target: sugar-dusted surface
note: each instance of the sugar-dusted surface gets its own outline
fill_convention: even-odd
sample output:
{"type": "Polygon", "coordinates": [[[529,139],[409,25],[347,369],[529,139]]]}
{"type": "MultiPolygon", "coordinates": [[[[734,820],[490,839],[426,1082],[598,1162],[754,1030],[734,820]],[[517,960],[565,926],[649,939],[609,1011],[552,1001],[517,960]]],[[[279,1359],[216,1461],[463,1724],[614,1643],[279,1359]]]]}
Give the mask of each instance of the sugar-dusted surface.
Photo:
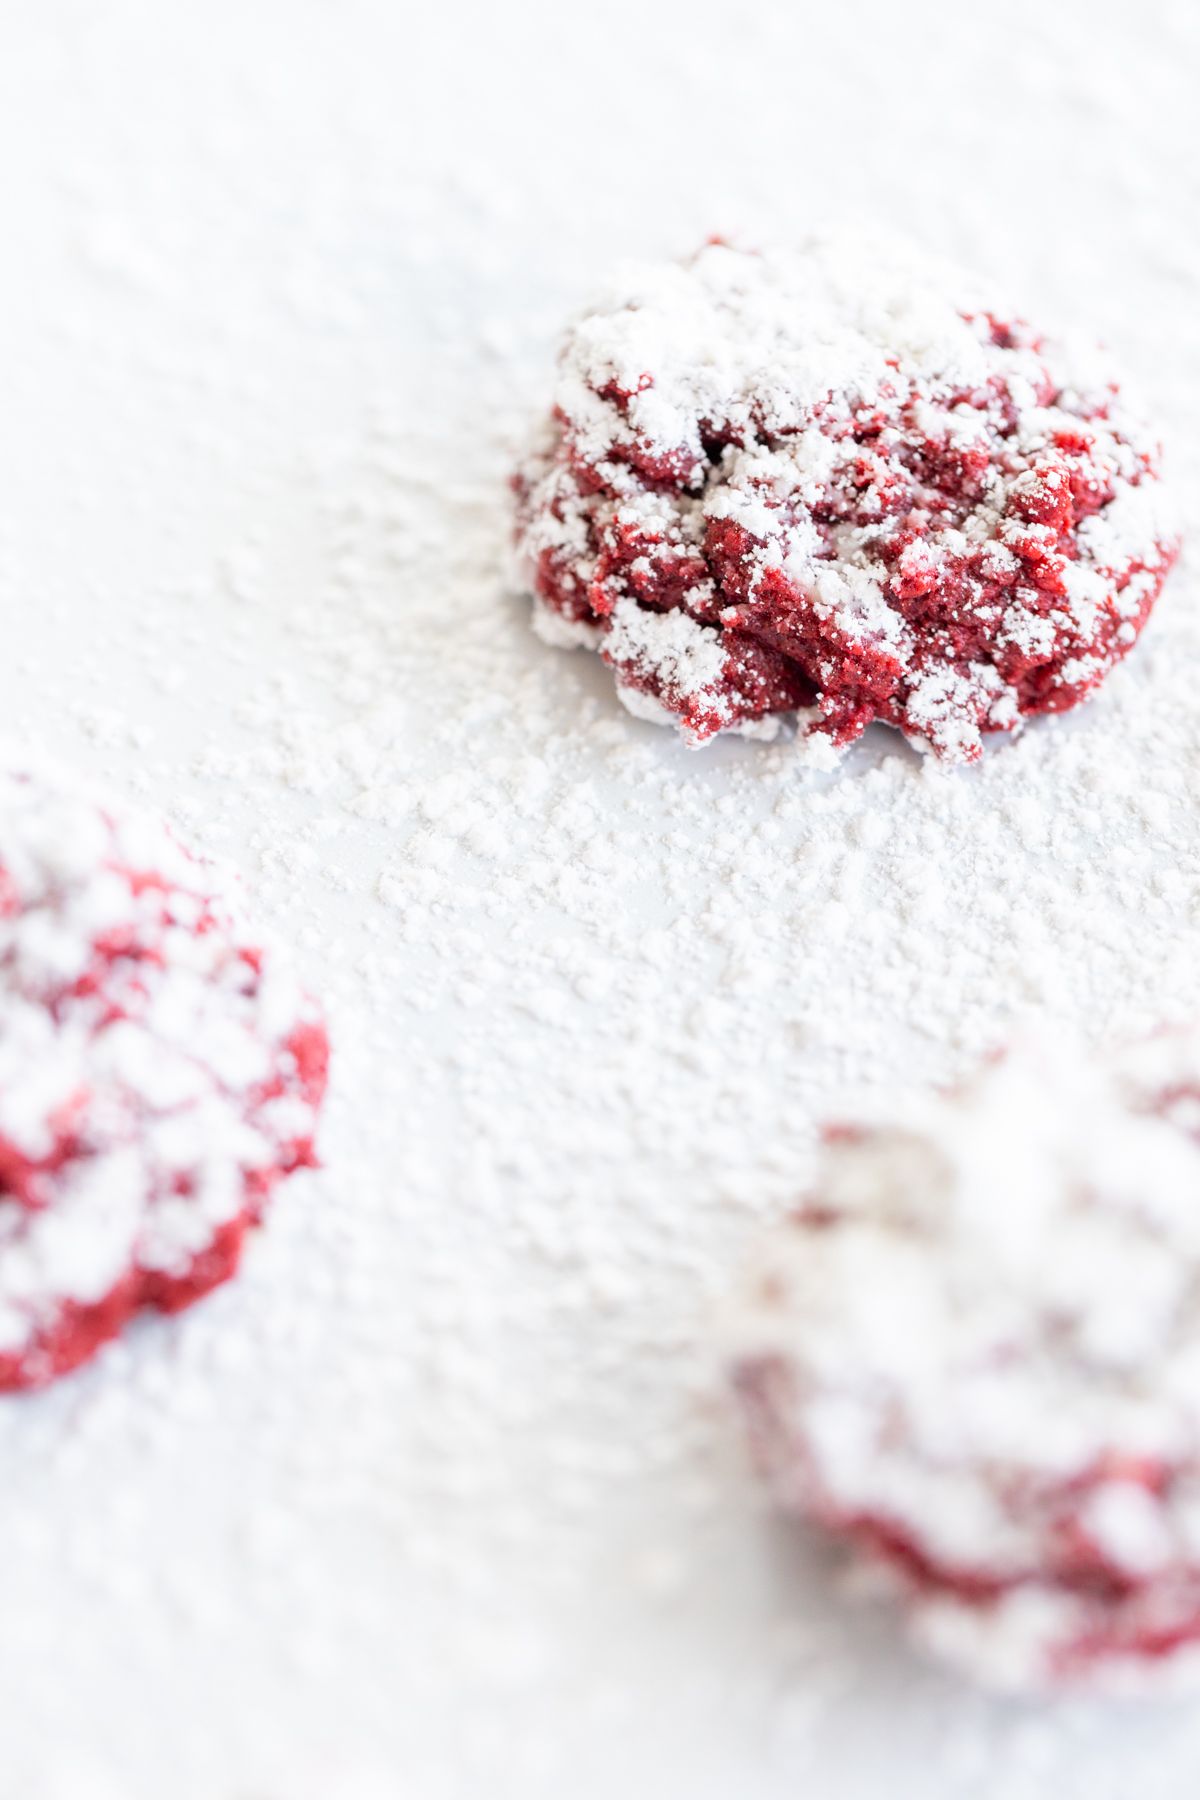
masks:
{"type": "Polygon", "coordinates": [[[9,745],[0,759],[0,1392],[39,1386],[78,1367],[143,1308],[177,1312],[235,1272],[246,1233],[259,1222],[280,1179],[313,1163],[316,1121],[326,1081],[328,1042],[317,1006],[304,995],[281,954],[240,917],[231,879],[187,850],[158,818],[84,787],[74,773],[28,765],[21,748],[9,745]]]}
{"type": "Polygon", "coordinates": [[[1130,1693],[1153,1683],[1195,1684],[1200,1611],[1200,1030],[1164,1029],[1096,1058],[1073,1038],[1030,1036],[946,1091],[889,1095],[871,1116],[827,1129],[813,1182],[791,1218],[769,1237],[730,1321],[731,1361],[761,1462],[779,1504],[847,1539],[874,1572],[890,1575],[918,1640],[996,1688],[1035,1693],[1059,1686],[1130,1693]]]}
{"type": "Polygon", "coordinates": [[[978,279],[886,235],[841,230],[763,249],[710,241],[688,258],[636,268],[613,280],[565,328],[551,407],[514,479],[518,556],[543,637],[553,614],[571,635],[598,647],[634,714],[675,724],[694,746],[727,729],[770,738],[785,714],[797,712],[828,765],[875,720],[899,727],[915,746],[952,763],[978,760],[986,733],[1018,731],[1027,718],[1066,711],[1088,696],[1135,643],[1178,548],[1171,504],[1160,496],[1158,442],[1127,407],[1114,366],[1093,346],[1054,341],[978,279]]]}
{"type": "Polygon", "coordinates": [[[32,1800],[92,1791],[126,1800],[391,1796],[679,1794],[898,1800],[1191,1797],[1200,1767],[1195,1713],[993,1708],[910,1659],[874,1610],[846,1607],[816,1555],[765,1521],[707,1349],[733,1266],[807,1179],[811,1128],[852,1086],[947,1075],[1047,1006],[1102,1036],[1200,1006],[1195,571],[1180,566],[1137,652],[1090,707],[953,776],[927,772],[895,741],[864,744],[835,779],[802,772],[788,741],[685,751],[619,710],[601,670],[535,642],[524,605],[498,595],[512,449],[545,385],[560,321],[619,256],[684,252],[712,229],[774,236],[840,215],[906,228],[1014,290],[1040,319],[1089,322],[1145,392],[1187,502],[1198,477],[1193,9],[1016,5],[985,40],[969,8],[768,8],[747,24],[708,4],[509,11],[452,3],[417,21],[389,7],[215,4],[197,16],[114,0],[100,9],[51,4],[2,29],[5,406],[0,411],[0,601],[11,630],[0,686],[6,718],[153,800],[237,861],[332,1006],[337,1056],[323,1174],[277,1208],[239,1283],[177,1324],[150,1323],[79,1381],[0,1412],[0,1524],[8,1549],[0,1655],[6,1781],[32,1800]]]}

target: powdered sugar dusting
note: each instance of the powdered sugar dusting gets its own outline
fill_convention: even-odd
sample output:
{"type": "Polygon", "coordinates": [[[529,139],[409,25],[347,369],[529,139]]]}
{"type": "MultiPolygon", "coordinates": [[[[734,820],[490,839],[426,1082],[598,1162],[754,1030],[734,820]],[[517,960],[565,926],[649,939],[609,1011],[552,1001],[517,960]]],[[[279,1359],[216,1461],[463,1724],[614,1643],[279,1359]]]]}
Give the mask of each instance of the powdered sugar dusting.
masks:
{"type": "Polygon", "coordinates": [[[738,1332],[738,1374],[779,1499],[842,1532],[907,1582],[917,1633],[988,1680],[1030,1688],[1059,1681],[1150,1682],[1165,1671],[1200,1673],[1200,1413],[1194,1390],[1200,1361],[1200,1035],[1193,1027],[1093,1062],[1072,1042],[1027,1043],[951,1095],[908,1098],[878,1122],[839,1132],[827,1146],[807,1204],[765,1252],[738,1332]]]}
{"type": "MultiPolygon", "coordinates": [[[[635,674],[649,664],[655,668],[663,701],[687,699],[721,710],[725,704],[717,690],[727,660],[718,638],[682,612],[658,614],[641,610],[631,600],[618,605],[604,639],[606,654],[619,672],[628,668],[635,674]]],[[[631,689],[619,681],[619,692],[628,700],[631,689]]]]}
{"type": "Polygon", "coordinates": [[[511,470],[564,322],[622,257],[665,262],[722,228],[764,244],[836,217],[893,222],[1026,297],[1033,315],[1085,320],[1149,389],[1186,505],[1198,493],[1192,85],[1196,16],[1015,3],[982,40],[972,8],[728,6],[612,3],[601,30],[589,9],[265,5],[167,9],[106,0],[103,9],[13,8],[0,61],[0,220],[14,278],[0,286],[7,397],[0,419],[0,594],[11,629],[0,680],[7,729],[166,812],[184,838],[232,861],[328,1013],[336,1047],[318,1171],[289,1187],[234,1283],[185,1315],[130,1333],[90,1371],[0,1411],[5,1780],[28,1800],[462,1799],[601,1800],[649,1789],[667,1800],[879,1800],[1192,1800],[1200,1758],[1195,1708],[996,1707],[907,1654],[885,1619],[835,1593],[828,1569],[769,1516],[726,1397],[712,1318],[756,1239],[808,1184],[814,1122],[846,1110],[845,1088],[951,1078],[1026,1021],[1057,1012],[1109,1040],[1200,1007],[1195,587],[1184,566],[1100,702],[952,775],[873,731],[833,775],[811,767],[829,741],[715,742],[699,758],[621,710],[599,658],[548,652],[503,584],[511,470]]]}
{"type": "Polygon", "coordinates": [[[686,263],[630,272],[573,324],[561,353],[552,420],[517,477],[519,547],[538,606],[592,632],[623,693],[638,689],[693,742],[815,702],[809,725],[845,745],[880,717],[950,762],[975,760],[985,731],[1016,731],[1028,714],[1065,710],[1093,689],[1136,638],[1176,552],[1175,524],[1158,495],[1157,445],[1119,403],[1117,383],[1101,357],[1043,339],[968,277],[894,241],[841,235],[756,255],[713,242],[686,263]]]}
{"type": "Polygon", "coordinates": [[[278,1176],[311,1159],[315,1109],[324,1077],[324,1035],[316,1013],[289,977],[236,926],[211,872],[150,817],[117,808],[12,760],[0,776],[0,1114],[0,1385],[32,1385],[70,1367],[113,1327],[81,1328],[72,1314],[129,1294],[113,1306],[118,1318],[144,1300],[167,1302],[165,1283],[186,1282],[225,1228],[255,1219],[278,1176]],[[300,1060],[320,1039],[320,1068],[309,1073],[300,1060]]]}

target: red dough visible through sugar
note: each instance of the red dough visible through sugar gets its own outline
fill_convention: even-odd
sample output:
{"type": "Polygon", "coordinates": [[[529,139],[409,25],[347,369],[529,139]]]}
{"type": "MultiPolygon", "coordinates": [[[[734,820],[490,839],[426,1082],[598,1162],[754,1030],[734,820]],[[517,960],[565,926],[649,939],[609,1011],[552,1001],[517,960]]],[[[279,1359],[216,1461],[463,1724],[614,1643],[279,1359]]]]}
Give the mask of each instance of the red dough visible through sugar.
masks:
{"type": "Polygon", "coordinates": [[[40,1385],[82,1364],[142,1309],[177,1312],[235,1273],[246,1237],[279,1180],[314,1161],[314,1130],[328,1075],[328,1039],[320,1015],[273,953],[248,937],[207,864],[193,857],[157,822],[43,777],[22,772],[0,776],[0,1391],[40,1385]]]}
{"type": "Polygon", "coordinates": [[[779,713],[806,708],[808,728],[840,747],[879,719],[948,760],[974,760],[986,731],[1013,731],[1029,716],[1068,710],[1093,691],[1140,634],[1177,549],[1158,500],[1158,445],[1122,407],[1116,381],[1098,357],[1059,345],[980,298],[971,280],[888,246],[833,238],[788,255],[758,256],[712,243],[686,264],[634,275],[573,327],[562,354],[552,422],[517,477],[518,545],[550,640],[598,647],[632,711],[675,722],[693,745],[727,729],[764,733],[779,713]]]}
{"type": "Polygon", "coordinates": [[[950,1095],[913,1096],[872,1125],[831,1133],[811,1199],[765,1250],[736,1331],[735,1376],[762,1466],[780,1502],[833,1532],[894,1579],[917,1636],[931,1648],[1001,1688],[1142,1683],[1154,1671],[1200,1674],[1200,1211],[1200,1031],[1166,1032],[1097,1061],[1071,1043],[1025,1044],[950,1095]]]}

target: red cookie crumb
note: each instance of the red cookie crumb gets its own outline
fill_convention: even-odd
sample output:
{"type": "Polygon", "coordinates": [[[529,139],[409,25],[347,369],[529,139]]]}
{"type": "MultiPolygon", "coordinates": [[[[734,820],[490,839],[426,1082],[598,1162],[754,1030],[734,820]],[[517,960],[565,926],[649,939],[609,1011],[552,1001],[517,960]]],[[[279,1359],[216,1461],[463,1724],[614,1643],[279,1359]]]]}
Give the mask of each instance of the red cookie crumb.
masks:
{"type": "Polygon", "coordinates": [[[734,1371],[762,1466],[781,1505],[830,1530],[892,1580],[919,1640],[990,1684],[1015,1689],[1076,1685],[1119,1687],[1200,1675],[1200,1029],[1164,1034],[1098,1062],[1071,1044],[1028,1045],[988,1065],[965,1089],[892,1107],[883,1122],[830,1133],[810,1200],[764,1251],[735,1329],[734,1371]]]}
{"type": "Polygon", "coordinates": [[[208,864],[188,853],[158,821],[21,768],[0,773],[0,1392],[39,1386],[79,1366],[144,1307],[174,1313],[235,1273],[244,1241],[280,1178],[314,1161],[314,1129],[326,1083],[329,1046],[321,1016],[277,959],[244,930],[208,864]]]}
{"type": "Polygon", "coordinates": [[[552,420],[516,479],[518,547],[544,636],[597,648],[614,669],[621,698],[639,715],[674,723],[694,746],[725,730],[770,734],[780,714],[800,709],[808,730],[841,747],[878,719],[949,762],[977,759],[985,731],[1014,731],[1030,716],[1065,711],[1093,692],[1138,638],[1177,551],[1176,537],[1159,501],[1159,446],[1123,408],[1116,379],[1096,353],[1052,341],[981,296],[972,280],[891,245],[821,238],[792,253],[752,254],[712,242],[689,261],[633,276],[572,327],[562,352],[552,420]]]}

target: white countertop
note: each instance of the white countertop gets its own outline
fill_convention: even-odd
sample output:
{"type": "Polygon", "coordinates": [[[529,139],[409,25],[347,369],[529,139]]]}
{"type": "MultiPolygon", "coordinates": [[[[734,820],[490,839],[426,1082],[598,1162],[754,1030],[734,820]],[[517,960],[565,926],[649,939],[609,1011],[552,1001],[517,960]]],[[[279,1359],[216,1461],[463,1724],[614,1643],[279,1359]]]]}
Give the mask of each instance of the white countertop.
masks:
{"type": "Polygon", "coordinates": [[[515,432],[544,399],[558,324],[615,257],[683,251],[713,229],[781,237],[839,217],[897,226],[995,274],[1033,310],[1104,335],[1153,404],[1192,523],[1200,464],[1200,180],[1194,143],[1200,16],[1191,4],[951,6],[636,3],[396,5],[48,0],[0,19],[0,619],[0,705],[9,730],[142,795],[234,862],[331,1007],[337,1053],[321,1173],[284,1189],[239,1281],[178,1321],[149,1321],[77,1379],[0,1408],[0,1795],[29,1800],[580,1799],[1190,1800],[1200,1781],[1200,1725],[1190,1708],[989,1703],[905,1651],[887,1613],[846,1597],[824,1555],[767,1519],[721,1393],[713,1316],[748,1245],[805,1180],[813,1126],[849,1087],[947,1074],[1028,1017],[1054,1011],[1099,1036],[1200,1005],[1200,729],[1194,569],[1177,572],[1144,643],[1091,708],[994,750],[982,771],[933,776],[890,734],[874,734],[832,778],[799,771],[788,744],[688,751],[622,712],[601,669],[538,644],[506,582],[504,477],[515,432]]]}

